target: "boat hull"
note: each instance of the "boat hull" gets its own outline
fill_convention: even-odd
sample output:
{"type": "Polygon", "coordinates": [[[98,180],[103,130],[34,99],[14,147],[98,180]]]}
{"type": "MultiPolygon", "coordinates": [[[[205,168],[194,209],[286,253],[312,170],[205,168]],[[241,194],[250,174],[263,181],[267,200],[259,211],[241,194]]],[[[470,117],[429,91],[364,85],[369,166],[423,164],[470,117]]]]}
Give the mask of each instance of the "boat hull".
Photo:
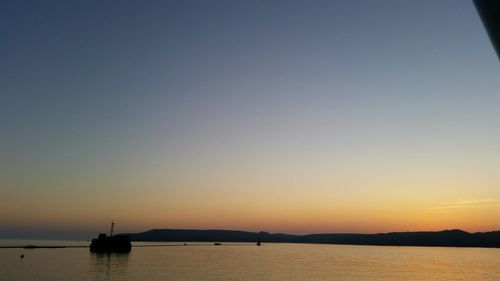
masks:
{"type": "Polygon", "coordinates": [[[130,240],[129,236],[118,235],[113,236],[103,237],[101,235],[98,239],[93,239],[90,248],[90,252],[97,253],[127,253],[131,251],[132,246],[130,240]]]}

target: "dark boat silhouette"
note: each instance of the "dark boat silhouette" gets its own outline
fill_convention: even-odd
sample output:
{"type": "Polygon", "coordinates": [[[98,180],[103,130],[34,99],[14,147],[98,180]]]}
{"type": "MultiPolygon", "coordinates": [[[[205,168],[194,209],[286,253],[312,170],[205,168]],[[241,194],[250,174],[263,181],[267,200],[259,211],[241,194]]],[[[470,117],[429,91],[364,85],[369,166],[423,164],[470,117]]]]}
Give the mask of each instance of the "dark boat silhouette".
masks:
{"type": "Polygon", "coordinates": [[[124,235],[113,235],[114,222],[112,222],[110,236],[108,236],[104,233],[100,233],[97,239],[92,239],[90,247],[90,251],[94,253],[127,253],[131,251],[132,246],[129,237],[124,235]]]}

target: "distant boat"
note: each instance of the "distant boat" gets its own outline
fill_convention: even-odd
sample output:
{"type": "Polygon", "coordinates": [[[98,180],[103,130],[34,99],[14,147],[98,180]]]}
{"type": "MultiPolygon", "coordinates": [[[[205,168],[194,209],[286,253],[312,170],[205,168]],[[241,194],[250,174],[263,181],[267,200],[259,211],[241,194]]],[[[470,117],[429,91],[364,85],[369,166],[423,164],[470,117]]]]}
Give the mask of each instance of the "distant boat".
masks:
{"type": "Polygon", "coordinates": [[[259,236],[258,239],[258,240],[256,244],[257,246],[261,246],[261,241],[259,236]]]}
{"type": "Polygon", "coordinates": [[[132,246],[129,237],[124,235],[113,235],[114,222],[112,222],[110,236],[108,236],[104,233],[100,233],[97,239],[92,239],[92,242],[90,246],[90,251],[94,253],[127,253],[131,251],[132,246]]]}
{"type": "Polygon", "coordinates": [[[222,244],[217,242],[213,244],[216,246],[222,245],[222,244]]]}

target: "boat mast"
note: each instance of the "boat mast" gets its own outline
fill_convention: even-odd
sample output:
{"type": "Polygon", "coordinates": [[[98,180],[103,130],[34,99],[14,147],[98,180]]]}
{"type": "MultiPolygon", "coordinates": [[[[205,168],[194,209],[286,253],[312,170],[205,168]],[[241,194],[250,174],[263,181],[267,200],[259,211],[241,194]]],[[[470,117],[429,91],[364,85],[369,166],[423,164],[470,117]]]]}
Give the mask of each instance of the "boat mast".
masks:
{"type": "Polygon", "coordinates": [[[114,220],[113,220],[111,225],[110,236],[113,236],[114,224],[114,220]]]}

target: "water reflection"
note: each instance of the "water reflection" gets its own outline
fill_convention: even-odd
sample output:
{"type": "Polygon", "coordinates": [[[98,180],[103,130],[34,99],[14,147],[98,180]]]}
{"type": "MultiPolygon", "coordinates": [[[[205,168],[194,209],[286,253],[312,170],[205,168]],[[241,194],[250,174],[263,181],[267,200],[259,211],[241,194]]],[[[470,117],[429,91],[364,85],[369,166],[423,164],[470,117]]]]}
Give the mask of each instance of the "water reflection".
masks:
{"type": "Polygon", "coordinates": [[[89,253],[90,265],[90,269],[94,280],[122,280],[126,279],[129,260],[129,253],[89,253]]]}
{"type": "Polygon", "coordinates": [[[292,281],[296,280],[319,281],[353,281],[357,280],[390,281],[452,280],[457,281],[484,280],[500,280],[500,249],[420,247],[392,247],[302,244],[266,244],[262,247],[234,245],[226,243],[222,246],[137,247],[129,254],[91,254],[87,248],[48,249],[27,250],[21,249],[0,249],[0,281],[16,281],[35,280],[42,281],[65,280],[79,281],[100,280],[107,281],[146,280],[150,281],[177,280],[235,280],[246,281],[263,280],[292,281]],[[25,255],[24,259],[19,258],[21,254],[25,255]]]}

